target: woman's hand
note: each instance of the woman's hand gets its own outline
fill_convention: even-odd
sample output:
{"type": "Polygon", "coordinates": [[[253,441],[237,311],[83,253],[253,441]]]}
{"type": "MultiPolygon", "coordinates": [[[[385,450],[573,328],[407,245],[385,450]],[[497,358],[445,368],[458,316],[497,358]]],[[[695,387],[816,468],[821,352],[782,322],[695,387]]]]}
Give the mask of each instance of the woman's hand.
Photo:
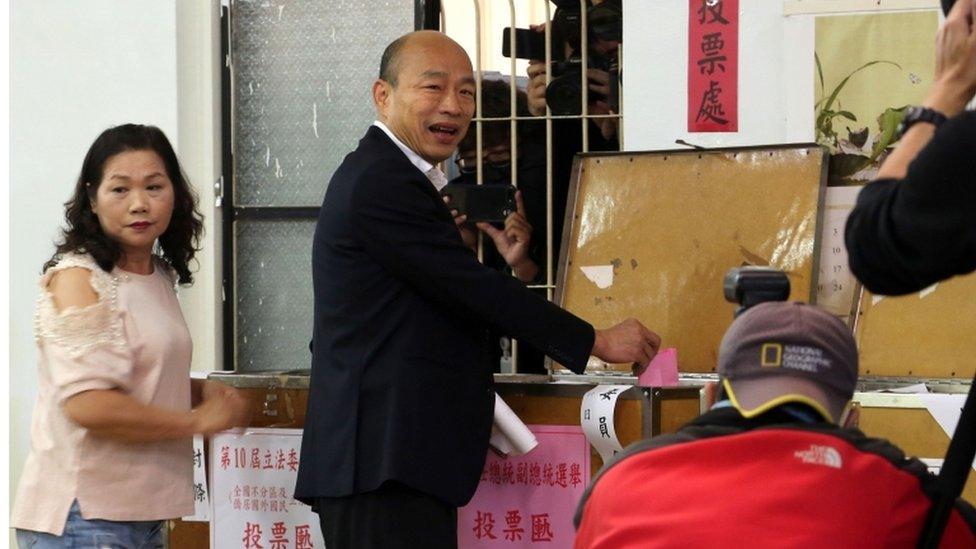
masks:
{"type": "Polygon", "coordinates": [[[201,405],[195,408],[192,413],[194,418],[194,433],[209,435],[230,428],[247,426],[250,418],[250,412],[246,401],[241,391],[216,382],[208,382],[203,386],[202,395],[203,401],[201,405]]]}
{"type": "Polygon", "coordinates": [[[250,415],[246,401],[240,391],[214,382],[207,382],[201,388],[203,403],[191,411],[183,411],[143,404],[127,394],[115,389],[85,391],[66,399],[62,405],[66,414],[70,419],[96,436],[129,442],[141,442],[187,438],[195,434],[210,434],[229,428],[247,425],[250,415]]]}

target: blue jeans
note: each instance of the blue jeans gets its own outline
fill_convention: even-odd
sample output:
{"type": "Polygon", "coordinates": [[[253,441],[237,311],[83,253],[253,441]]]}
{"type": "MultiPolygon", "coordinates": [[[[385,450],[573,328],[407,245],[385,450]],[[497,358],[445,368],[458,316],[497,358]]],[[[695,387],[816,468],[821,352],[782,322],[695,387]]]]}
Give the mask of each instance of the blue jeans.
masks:
{"type": "Polygon", "coordinates": [[[82,517],[77,501],[72,504],[62,536],[57,536],[47,533],[16,529],[17,546],[21,549],[155,549],[163,548],[163,521],[114,521],[95,519],[87,520],[82,517]]]}

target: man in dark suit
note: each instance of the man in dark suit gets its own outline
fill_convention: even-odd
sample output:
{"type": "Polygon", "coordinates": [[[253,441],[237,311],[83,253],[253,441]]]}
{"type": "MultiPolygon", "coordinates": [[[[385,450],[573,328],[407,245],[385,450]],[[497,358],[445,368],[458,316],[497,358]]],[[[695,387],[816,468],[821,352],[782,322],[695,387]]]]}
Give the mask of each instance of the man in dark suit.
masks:
{"type": "Polygon", "coordinates": [[[462,48],[441,33],[423,31],[403,36],[386,48],[372,93],[379,119],[332,176],[320,213],[313,244],[314,321],[312,371],[296,496],[317,509],[328,549],[375,547],[456,547],[456,508],[466,503],[474,493],[487,454],[494,402],[492,371],[486,347],[486,328],[490,326],[529,342],[579,374],[591,353],[610,362],[650,362],[661,340],[633,319],[601,331],[527,290],[518,280],[481,265],[462,241],[455,218],[437,192],[447,179],[434,165],[449,158],[466,131],[475,108],[475,86],[470,61],[462,48]]]}

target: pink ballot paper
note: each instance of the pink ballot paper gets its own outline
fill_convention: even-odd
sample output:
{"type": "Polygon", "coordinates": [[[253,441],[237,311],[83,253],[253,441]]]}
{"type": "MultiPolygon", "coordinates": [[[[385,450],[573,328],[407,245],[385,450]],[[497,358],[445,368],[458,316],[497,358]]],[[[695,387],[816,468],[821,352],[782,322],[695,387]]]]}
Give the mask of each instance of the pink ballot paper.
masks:
{"type": "Polygon", "coordinates": [[[677,352],[676,348],[666,348],[660,350],[652,360],[647,368],[638,378],[637,386],[645,387],[668,387],[678,385],[678,377],[677,352]]]}

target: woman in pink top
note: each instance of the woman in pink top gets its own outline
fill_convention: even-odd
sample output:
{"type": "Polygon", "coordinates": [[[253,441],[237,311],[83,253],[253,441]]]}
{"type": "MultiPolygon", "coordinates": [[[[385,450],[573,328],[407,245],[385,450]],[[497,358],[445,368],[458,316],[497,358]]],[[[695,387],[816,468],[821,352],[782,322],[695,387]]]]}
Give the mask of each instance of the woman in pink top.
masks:
{"type": "Polygon", "coordinates": [[[44,266],[35,321],[35,335],[38,347],[39,388],[32,421],[32,443],[16,497],[11,521],[21,547],[162,547],[162,520],[193,513],[191,435],[208,434],[247,423],[246,404],[238,392],[221,384],[190,381],[191,339],[174,290],[193,281],[188,265],[193,258],[202,225],[193,194],[167,138],[157,127],[127,124],[104,131],[88,150],[72,199],[66,204],[66,227],[54,257],[44,266]],[[152,254],[157,243],[161,255],[152,254]]]}

